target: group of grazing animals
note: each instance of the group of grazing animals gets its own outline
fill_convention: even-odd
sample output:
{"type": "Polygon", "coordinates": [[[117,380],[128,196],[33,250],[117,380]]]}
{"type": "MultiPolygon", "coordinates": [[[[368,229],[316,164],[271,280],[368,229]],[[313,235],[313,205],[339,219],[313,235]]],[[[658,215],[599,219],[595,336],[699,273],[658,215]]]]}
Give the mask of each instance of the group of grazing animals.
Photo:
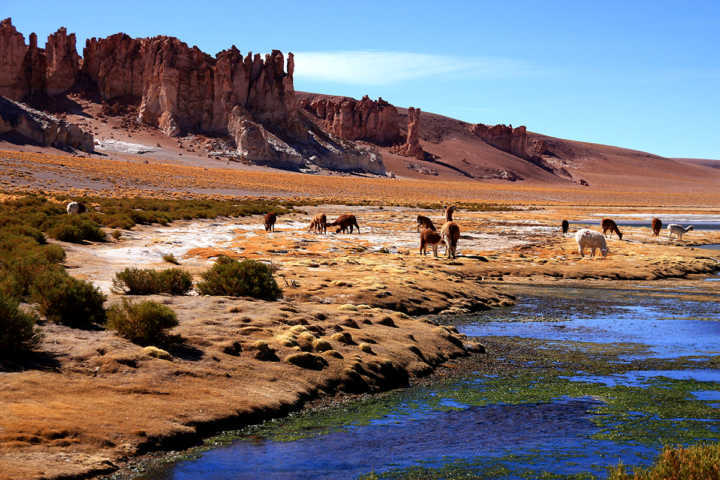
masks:
{"type": "Polygon", "coordinates": [[[417,216],[417,229],[420,233],[420,255],[426,255],[428,246],[432,248],[434,256],[438,257],[437,250],[439,245],[444,245],[446,249],[446,256],[449,258],[456,258],[456,253],[458,241],[460,237],[460,228],[452,219],[456,206],[448,206],[445,210],[445,221],[439,233],[430,218],[420,215],[417,216]]]}
{"type": "MultiPolygon", "coordinates": [[[[623,235],[615,221],[605,217],[601,222],[602,234],[585,228],[578,230],[575,236],[580,256],[584,257],[584,250],[587,248],[591,249],[591,256],[595,256],[595,252],[598,248],[604,257],[609,251],[605,238],[608,232],[617,234],[618,238],[622,241],[623,235]]],[[[677,236],[678,240],[682,240],[682,235],[695,229],[692,225],[685,226],[674,224],[667,225],[668,234],[668,238],[672,238],[673,235],[677,236]]],[[[658,218],[653,218],[651,222],[651,228],[654,236],[658,237],[664,223],[658,218]]],[[[564,237],[568,232],[569,228],[569,224],[568,220],[562,220],[561,227],[564,237]]]]}

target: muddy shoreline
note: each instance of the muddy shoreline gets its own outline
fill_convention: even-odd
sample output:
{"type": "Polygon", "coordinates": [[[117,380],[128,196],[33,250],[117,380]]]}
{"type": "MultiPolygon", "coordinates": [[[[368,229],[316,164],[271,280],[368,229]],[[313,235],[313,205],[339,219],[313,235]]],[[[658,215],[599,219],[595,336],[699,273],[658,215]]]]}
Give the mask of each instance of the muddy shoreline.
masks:
{"type": "MultiPolygon", "coordinates": [[[[453,383],[470,375],[474,377],[506,375],[527,367],[524,363],[531,359],[537,360],[549,368],[548,359],[553,357],[548,351],[548,344],[518,341],[511,337],[488,337],[479,339],[487,349],[489,354],[474,354],[453,359],[439,366],[426,376],[415,378],[403,390],[453,383]]],[[[130,480],[138,478],[159,478],[157,472],[163,472],[175,462],[198,458],[202,453],[212,449],[226,447],[233,441],[253,434],[251,429],[244,428],[236,434],[233,429],[208,437],[199,445],[184,450],[167,452],[156,452],[134,459],[112,475],[98,478],[117,480],[130,480]]],[[[622,285],[617,285],[612,282],[597,282],[593,285],[576,281],[541,285],[540,297],[555,298],[554,292],[591,289],[601,296],[604,289],[620,295],[640,296],[644,294],[643,286],[633,282],[626,282],[622,285]]],[[[337,410],[347,405],[376,400],[381,401],[388,392],[355,395],[341,394],[310,400],[300,409],[291,414],[305,416],[318,414],[322,416],[325,411],[337,410]]],[[[664,287],[662,281],[652,283],[657,286],[654,293],[667,291],[668,295],[674,298],[690,285],[697,289],[698,297],[691,300],[706,301],[718,296],[720,292],[699,276],[671,289],[670,285],[664,287]]],[[[515,282],[512,289],[521,301],[525,295],[536,296],[538,287],[515,282]]],[[[457,315],[432,316],[432,319],[442,324],[453,325],[462,319],[457,315]]],[[[664,362],[651,359],[637,364],[657,368],[664,362]]],[[[502,311],[493,312],[493,318],[502,318],[502,311]]],[[[540,363],[534,368],[541,368],[540,363]]]]}

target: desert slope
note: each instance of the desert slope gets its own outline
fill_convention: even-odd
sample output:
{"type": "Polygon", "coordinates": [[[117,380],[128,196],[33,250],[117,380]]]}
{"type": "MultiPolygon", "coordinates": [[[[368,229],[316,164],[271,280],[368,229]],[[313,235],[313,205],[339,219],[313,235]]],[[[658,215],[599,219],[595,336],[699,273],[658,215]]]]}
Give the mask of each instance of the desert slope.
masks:
{"type": "MultiPolygon", "coordinates": [[[[504,180],[556,184],[579,183],[584,179],[592,187],[613,187],[635,189],[660,189],[712,188],[720,179],[717,167],[711,160],[692,160],[667,158],[641,151],[606,145],[557,138],[529,131],[518,132],[518,128],[507,127],[497,135],[525,134],[524,141],[536,147],[536,158],[531,159],[497,147],[472,132],[474,124],[432,113],[422,111],[419,132],[420,145],[430,155],[424,160],[396,155],[390,147],[380,147],[386,167],[396,175],[419,178],[495,180],[504,180]]],[[[304,92],[296,92],[300,100],[309,103],[316,99],[325,99],[337,103],[343,102],[343,97],[304,92]]],[[[407,109],[397,107],[401,136],[407,135],[407,109]]]]}

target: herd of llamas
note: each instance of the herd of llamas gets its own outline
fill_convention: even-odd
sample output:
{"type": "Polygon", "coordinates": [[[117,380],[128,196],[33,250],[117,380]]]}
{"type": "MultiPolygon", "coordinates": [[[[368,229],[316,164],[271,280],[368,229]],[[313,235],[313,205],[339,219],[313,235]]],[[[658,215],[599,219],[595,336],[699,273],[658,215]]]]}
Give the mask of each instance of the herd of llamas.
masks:
{"type": "MultiPolygon", "coordinates": [[[[439,234],[432,220],[426,216],[418,215],[416,220],[420,243],[419,252],[423,256],[427,254],[428,247],[432,249],[434,257],[438,257],[438,247],[442,245],[445,249],[445,255],[449,258],[456,258],[457,247],[460,236],[460,227],[452,218],[457,207],[451,205],[445,208],[444,212],[445,220],[440,229],[439,234]]],[[[580,256],[584,257],[585,249],[589,250],[592,258],[598,249],[604,258],[609,252],[606,240],[607,235],[617,234],[618,240],[622,240],[623,236],[615,221],[605,217],[601,223],[602,233],[585,228],[580,229],[574,234],[580,256]]],[[[311,220],[308,231],[325,234],[328,227],[336,227],[336,233],[353,233],[356,228],[360,234],[360,228],[355,215],[349,214],[340,215],[334,222],[327,222],[327,214],[319,213],[311,220]]],[[[667,228],[669,240],[674,235],[681,241],[684,234],[694,229],[692,225],[684,226],[676,224],[668,224],[667,228]]],[[[264,217],[265,232],[274,232],[278,216],[274,213],[267,213],[264,217]]],[[[67,204],[67,211],[69,215],[78,214],[87,211],[86,205],[74,201],[67,204]]],[[[651,229],[654,236],[658,237],[663,225],[662,221],[658,218],[652,218],[651,229]]],[[[563,237],[568,233],[570,224],[567,220],[562,220],[561,227],[563,237]]]]}

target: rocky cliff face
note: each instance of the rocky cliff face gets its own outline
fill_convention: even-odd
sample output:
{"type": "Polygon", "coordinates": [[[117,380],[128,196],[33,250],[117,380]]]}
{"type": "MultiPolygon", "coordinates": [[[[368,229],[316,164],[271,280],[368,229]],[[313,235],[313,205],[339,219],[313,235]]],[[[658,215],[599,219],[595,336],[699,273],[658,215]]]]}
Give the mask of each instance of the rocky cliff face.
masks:
{"type": "Polygon", "coordinates": [[[422,160],[425,158],[425,152],[422,148],[419,141],[420,121],[421,110],[418,108],[408,107],[408,116],[407,135],[405,143],[394,148],[393,152],[400,155],[413,157],[422,160]]]}
{"type": "Polygon", "coordinates": [[[44,146],[51,146],[64,149],[68,148],[77,149],[88,152],[92,152],[94,143],[92,134],[85,132],[77,126],[19,103],[0,96],[0,138],[5,138],[14,141],[22,141],[44,146]]]}
{"type": "Polygon", "coordinates": [[[364,96],[360,101],[350,98],[333,99],[328,97],[307,98],[300,101],[300,106],[318,119],[326,130],[339,137],[348,140],[365,140],[378,145],[392,145],[400,141],[399,120],[398,112],[396,108],[381,98],[376,101],[371,100],[368,96],[364,96]]]}
{"type": "Polygon", "coordinates": [[[0,22],[0,95],[15,99],[21,99],[26,93],[26,85],[23,68],[26,54],[28,47],[26,46],[24,36],[16,30],[9,18],[0,22]]]}
{"type": "Polygon", "coordinates": [[[501,124],[490,126],[483,124],[475,124],[470,127],[471,132],[481,138],[487,143],[501,150],[526,159],[528,155],[528,141],[526,127],[523,126],[515,128],[501,124]]]}
{"type": "MultiPolygon", "coordinates": [[[[88,95],[97,95],[105,103],[136,105],[140,122],[157,127],[168,136],[178,136],[190,132],[208,133],[232,136],[238,146],[238,153],[256,162],[295,168],[310,162],[329,168],[344,170],[362,169],[366,166],[375,173],[385,173],[380,155],[357,147],[333,136],[334,128],[328,133],[314,131],[298,108],[293,85],[294,58],[291,52],[286,59],[278,49],[264,56],[250,53],[243,56],[235,46],[213,57],[172,37],[133,38],[121,33],[105,38],[93,38],[86,41],[82,61],[75,51],[75,36],[62,28],[48,37],[45,49],[38,49],[36,35],[30,35],[30,45],[26,46],[23,38],[8,19],[0,24],[0,95],[38,105],[44,97],[60,95],[72,88],[88,95]]],[[[392,106],[383,102],[371,102],[368,98],[359,109],[369,127],[353,139],[369,136],[387,142],[396,134],[392,106]]],[[[347,127],[337,127],[338,131],[345,132],[347,127]]]]}
{"type": "Polygon", "coordinates": [[[235,46],[213,57],[172,37],[160,37],[133,39],[121,33],[107,38],[88,40],[84,51],[83,73],[98,89],[104,101],[139,103],[139,118],[142,122],[159,127],[166,135],[177,136],[189,131],[224,133],[228,132],[228,119],[233,108],[238,105],[251,112],[259,122],[288,127],[288,118],[294,109],[294,93],[292,84],[293,57],[289,54],[286,74],[284,55],[276,50],[262,58],[249,52],[244,58],[235,46]]]}
{"type": "Polygon", "coordinates": [[[63,93],[70,89],[76,82],[80,59],[75,50],[75,34],[67,35],[66,28],[61,28],[53,34],[49,35],[45,49],[38,48],[37,37],[34,33],[29,36],[29,45],[25,44],[24,36],[16,30],[9,18],[0,22],[0,95],[16,100],[29,100],[40,104],[45,96],[63,93]]]}
{"type": "Polygon", "coordinates": [[[45,87],[47,94],[52,96],[60,94],[65,92],[72,88],[76,80],[79,68],[80,59],[76,50],[76,39],[75,34],[67,35],[66,27],[61,27],[56,33],[48,36],[45,51],[46,60],[45,87]]]}
{"type": "Polygon", "coordinates": [[[526,160],[551,173],[567,177],[573,176],[566,170],[564,162],[558,160],[556,153],[552,147],[543,140],[529,135],[524,125],[516,128],[500,124],[492,126],[481,124],[474,124],[469,127],[471,133],[479,137],[489,144],[501,150],[526,160]]]}

